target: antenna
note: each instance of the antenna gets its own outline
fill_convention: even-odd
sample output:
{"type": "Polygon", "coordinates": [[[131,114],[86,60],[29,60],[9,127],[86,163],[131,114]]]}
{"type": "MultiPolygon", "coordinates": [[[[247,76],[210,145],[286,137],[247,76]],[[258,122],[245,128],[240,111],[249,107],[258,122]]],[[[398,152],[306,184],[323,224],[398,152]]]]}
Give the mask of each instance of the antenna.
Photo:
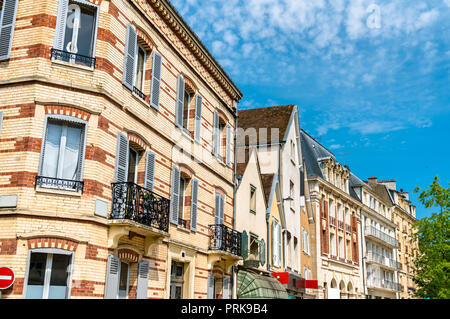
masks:
{"type": "Polygon", "coordinates": [[[343,155],[343,156],[344,161],[342,162],[347,163],[346,156],[349,155],[349,152],[337,152],[337,154],[343,155]]]}

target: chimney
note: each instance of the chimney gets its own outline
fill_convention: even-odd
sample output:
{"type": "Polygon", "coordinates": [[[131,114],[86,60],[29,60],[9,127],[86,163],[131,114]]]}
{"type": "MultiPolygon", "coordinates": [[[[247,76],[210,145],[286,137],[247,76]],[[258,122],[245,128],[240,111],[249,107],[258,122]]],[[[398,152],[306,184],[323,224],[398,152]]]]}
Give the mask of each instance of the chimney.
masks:
{"type": "Polygon", "coordinates": [[[368,180],[369,183],[372,184],[376,184],[377,182],[377,177],[370,177],[368,180]]]}
{"type": "Polygon", "coordinates": [[[409,193],[407,192],[403,192],[403,191],[402,189],[401,195],[402,195],[407,199],[405,200],[409,200],[409,193]]]}
{"type": "Polygon", "coordinates": [[[396,190],[396,181],[394,180],[387,180],[385,181],[380,181],[381,184],[385,185],[388,189],[392,190],[396,190]]]}

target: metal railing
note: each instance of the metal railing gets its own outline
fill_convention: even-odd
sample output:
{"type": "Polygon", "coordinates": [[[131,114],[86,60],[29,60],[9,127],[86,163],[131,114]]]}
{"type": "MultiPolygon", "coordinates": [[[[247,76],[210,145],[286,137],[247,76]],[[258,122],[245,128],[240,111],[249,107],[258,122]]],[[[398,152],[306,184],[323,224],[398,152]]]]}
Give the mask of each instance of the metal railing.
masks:
{"type": "Polygon", "coordinates": [[[345,224],[345,230],[350,233],[351,233],[351,225],[347,224],[345,224]]]}
{"type": "Polygon", "coordinates": [[[241,233],[226,226],[222,224],[209,225],[210,240],[209,249],[212,250],[219,250],[228,252],[235,255],[240,256],[241,254],[241,233]]]}
{"type": "Polygon", "coordinates": [[[338,220],[338,228],[343,229],[344,229],[344,222],[342,220],[338,220]]]}
{"type": "Polygon", "coordinates": [[[151,191],[134,183],[128,182],[123,183],[112,183],[112,210],[110,215],[110,219],[117,220],[124,219],[134,221],[143,225],[152,227],[167,232],[169,228],[169,216],[170,200],[158,195],[151,191]]]}
{"type": "Polygon", "coordinates": [[[379,278],[372,278],[367,280],[367,286],[370,288],[378,288],[387,289],[395,291],[401,291],[401,286],[399,283],[379,278]]]}
{"type": "Polygon", "coordinates": [[[134,86],[133,87],[133,92],[137,94],[141,99],[145,101],[147,97],[148,96],[144,94],[144,93],[134,86]]]}
{"type": "Polygon", "coordinates": [[[83,193],[84,186],[84,182],[82,181],[71,180],[54,178],[53,177],[37,176],[36,175],[35,182],[35,187],[38,188],[50,188],[54,189],[74,191],[83,193]]]}
{"type": "Polygon", "coordinates": [[[93,68],[95,68],[96,62],[96,58],[94,57],[86,56],[78,54],[52,48],[51,51],[51,59],[63,61],[72,63],[79,64],[93,68]]]}
{"type": "Polygon", "coordinates": [[[372,226],[366,226],[365,229],[365,235],[368,236],[372,236],[377,238],[395,247],[399,246],[398,245],[398,242],[394,237],[390,236],[383,232],[379,230],[372,226]]]}
{"type": "Polygon", "coordinates": [[[188,224],[187,221],[181,218],[179,218],[178,221],[178,226],[183,228],[187,228],[188,224]]]}
{"type": "Polygon", "coordinates": [[[380,254],[376,253],[372,251],[368,251],[367,256],[366,254],[367,260],[367,261],[376,263],[381,264],[388,267],[396,269],[400,269],[400,263],[391,258],[389,258],[380,254]]]}
{"type": "Polygon", "coordinates": [[[330,219],[330,224],[336,226],[336,218],[331,216],[329,217],[330,219]]]}

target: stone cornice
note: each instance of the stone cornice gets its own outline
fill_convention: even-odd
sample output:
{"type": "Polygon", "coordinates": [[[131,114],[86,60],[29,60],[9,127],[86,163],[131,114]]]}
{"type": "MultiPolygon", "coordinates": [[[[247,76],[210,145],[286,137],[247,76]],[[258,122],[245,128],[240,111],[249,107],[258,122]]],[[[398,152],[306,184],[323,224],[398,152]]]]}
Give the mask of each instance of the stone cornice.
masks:
{"type": "Polygon", "coordinates": [[[183,41],[186,46],[197,58],[212,75],[214,78],[222,87],[234,100],[238,101],[242,98],[243,94],[237,87],[219,64],[209,52],[205,46],[197,36],[190,28],[173,6],[166,0],[147,0],[148,2],[167,24],[179,37],[183,41]]]}

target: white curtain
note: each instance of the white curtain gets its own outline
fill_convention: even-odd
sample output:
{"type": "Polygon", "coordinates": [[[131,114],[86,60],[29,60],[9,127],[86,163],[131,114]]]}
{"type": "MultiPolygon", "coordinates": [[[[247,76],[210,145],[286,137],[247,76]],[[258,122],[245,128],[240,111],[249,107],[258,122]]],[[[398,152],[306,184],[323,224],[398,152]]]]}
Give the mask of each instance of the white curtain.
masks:
{"type": "Polygon", "coordinates": [[[57,178],[57,173],[59,154],[61,141],[61,137],[62,125],[54,124],[49,122],[47,126],[47,134],[45,142],[45,149],[44,154],[42,171],[41,175],[46,177],[50,177],[57,178]]]}
{"type": "Polygon", "coordinates": [[[67,130],[66,140],[66,144],[64,150],[64,158],[62,174],[61,179],[77,180],[78,169],[81,141],[81,128],[75,127],[68,127],[67,130]]]}

